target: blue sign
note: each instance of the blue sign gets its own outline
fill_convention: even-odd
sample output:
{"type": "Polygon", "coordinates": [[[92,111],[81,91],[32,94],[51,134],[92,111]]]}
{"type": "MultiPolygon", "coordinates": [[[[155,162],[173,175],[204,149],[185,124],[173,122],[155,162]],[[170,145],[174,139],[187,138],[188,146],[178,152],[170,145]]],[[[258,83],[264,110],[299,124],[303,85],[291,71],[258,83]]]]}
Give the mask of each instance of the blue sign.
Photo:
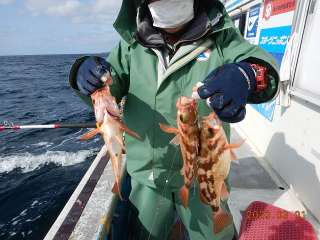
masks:
{"type": "Polygon", "coordinates": [[[282,68],[281,67],[282,60],[284,56],[284,53],[277,53],[269,52],[278,62],[278,69],[282,68]]]}
{"type": "Polygon", "coordinates": [[[248,21],[247,33],[246,37],[249,38],[257,37],[256,36],[258,25],[260,9],[261,4],[258,4],[253,6],[250,9],[248,21]]]}
{"type": "Polygon", "coordinates": [[[261,104],[251,104],[251,106],[265,117],[271,122],[273,121],[274,112],[275,108],[276,100],[274,100],[272,101],[267,103],[261,104]]]}
{"type": "Polygon", "coordinates": [[[259,45],[267,51],[269,52],[280,53],[284,53],[291,30],[291,25],[289,26],[280,27],[274,28],[262,29],[260,33],[259,45]]]}

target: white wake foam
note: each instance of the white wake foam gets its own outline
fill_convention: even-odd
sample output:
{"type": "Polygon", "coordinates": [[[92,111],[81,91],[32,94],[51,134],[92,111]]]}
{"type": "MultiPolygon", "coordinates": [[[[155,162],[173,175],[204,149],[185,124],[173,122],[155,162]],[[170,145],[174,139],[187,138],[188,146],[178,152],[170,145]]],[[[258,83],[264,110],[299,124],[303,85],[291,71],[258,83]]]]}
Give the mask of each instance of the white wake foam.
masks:
{"type": "Polygon", "coordinates": [[[84,161],[88,157],[93,156],[100,149],[96,149],[86,150],[80,150],[76,152],[54,151],[47,151],[46,153],[39,155],[35,155],[28,153],[13,155],[0,158],[0,173],[10,172],[16,168],[21,168],[23,172],[29,172],[39,168],[49,163],[54,163],[58,165],[64,166],[68,166],[76,164],[84,161]]]}

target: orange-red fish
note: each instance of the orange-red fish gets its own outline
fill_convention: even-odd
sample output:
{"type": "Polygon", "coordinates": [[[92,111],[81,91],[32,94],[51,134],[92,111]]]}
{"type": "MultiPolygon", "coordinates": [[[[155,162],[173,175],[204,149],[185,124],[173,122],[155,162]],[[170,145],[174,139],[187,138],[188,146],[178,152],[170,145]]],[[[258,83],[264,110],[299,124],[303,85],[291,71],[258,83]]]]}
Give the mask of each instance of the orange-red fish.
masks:
{"type": "Polygon", "coordinates": [[[218,233],[226,227],[231,224],[233,220],[231,216],[224,212],[220,205],[220,199],[225,200],[229,197],[229,192],[228,192],[224,181],[229,173],[231,161],[232,160],[238,163],[237,157],[231,149],[241,147],[245,140],[233,143],[229,145],[220,121],[217,115],[212,111],[209,116],[200,118],[202,121],[200,129],[200,151],[199,156],[194,163],[195,173],[198,182],[200,198],[202,202],[212,207],[214,234],[218,233]]]}
{"type": "Polygon", "coordinates": [[[198,153],[199,143],[199,129],[198,122],[197,104],[195,100],[191,99],[186,96],[181,96],[178,100],[176,106],[178,108],[177,115],[177,121],[178,129],[171,126],[166,125],[159,123],[162,130],[169,133],[179,133],[170,143],[177,146],[179,145],[182,153],[184,164],[180,174],[184,175],[184,185],[179,191],[178,195],[185,209],[187,206],[189,193],[189,189],[194,179],[194,171],[193,167],[194,161],[198,153]]]}
{"type": "Polygon", "coordinates": [[[119,194],[121,201],[122,199],[119,183],[120,181],[120,176],[122,157],[122,149],[127,151],[122,141],[123,134],[123,130],[132,135],[138,138],[140,138],[139,136],[130,130],[120,122],[120,113],[118,105],[114,97],[110,94],[110,90],[109,86],[99,90],[92,94],[93,103],[95,111],[96,121],[102,125],[98,128],[86,134],[78,139],[88,139],[97,134],[98,133],[102,134],[106,145],[109,152],[112,163],[114,173],[116,181],[111,191],[115,194],[119,194]],[[101,122],[101,118],[104,120],[101,122]]]}

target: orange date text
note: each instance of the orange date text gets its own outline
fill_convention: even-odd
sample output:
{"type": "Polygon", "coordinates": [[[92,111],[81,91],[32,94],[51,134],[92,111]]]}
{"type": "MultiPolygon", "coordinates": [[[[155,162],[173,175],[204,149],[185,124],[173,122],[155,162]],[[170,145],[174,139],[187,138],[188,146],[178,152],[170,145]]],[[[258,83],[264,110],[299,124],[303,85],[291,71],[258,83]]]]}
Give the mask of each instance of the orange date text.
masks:
{"type": "MultiPolygon", "coordinates": [[[[288,216],[288,211],[277,211],[277,213],[273,215],[268,211],[247,211],[248,217],[247,215],[247,219],[284,219],[293,218],[293,217],[288,216]]],[[[294,214],[294,218],[295,218],[298,219],[301,217],[305,218],[305,211],[296,211],[294,214]]]]}

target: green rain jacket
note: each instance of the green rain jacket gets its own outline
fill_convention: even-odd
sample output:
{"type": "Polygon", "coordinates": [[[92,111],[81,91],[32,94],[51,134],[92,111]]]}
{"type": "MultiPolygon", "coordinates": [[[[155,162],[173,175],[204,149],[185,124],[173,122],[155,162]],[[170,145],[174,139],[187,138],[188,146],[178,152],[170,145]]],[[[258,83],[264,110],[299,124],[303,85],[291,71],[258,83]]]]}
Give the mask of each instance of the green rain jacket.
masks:
{"type": "MultiPolygon", "coordinates": [[[[126,133],[127,163],[127,169],[130,175],[139,182],[148,186],[165,185],[168,178],[168,186],[180,188],[183,184],[183,176],[179,175],[183,164],[182,156],[179,148],[169,145],[170,140],[176,135],[166,133],[161,130],[158,123],[168,124],[177,127],[177,113],[176,102],[181,95],[191,96],[193,87],[204,79],[211,71],[224,64],[243,61],[251,63],[256,63],[267,68],[268,78],[268,88],[248,97],[248,103],[260,103],[267,102],[275,98],[278,92],[278,85],[279,79],[277,67],[278,63],[273,57],[259,46],[249,44],[234,26],[222,3],[216,0],[199,0],[202,4],[208,23],[201,34],[188,40],[182,39],[180,47],[172,58],[169,64],[165,63],[161,49],[147,44],[141,45],[133,37],[146,13],[147,6],[146,2],[140,4],[141,0],[123,0],[122,6],[114,27],[122,37],[119,43],[112,51],[107,60],[112,67],[111,73],[114,83],[111,87],[111,92],[119,103],[123,96],[127,95],[124,111],[124,124],[140,136],[141,140],[126,133]],[[211,56],[205,61],[198,61],[197,57],[209,48],[211,56]]],[[[75,62],[70,73],[70,84],[74,91],[92,108],[91,99],[81,94],[77,88],[76,80],[77,70],[86,57],[82,57],[75,62]]],[[[207,115],[213,110],[206,105],[205,99],[199,102],[198,111],[200,117],[207,115]]],[[[223,123],[226,135],[230,137],[230,124],[223,123]]]]}

